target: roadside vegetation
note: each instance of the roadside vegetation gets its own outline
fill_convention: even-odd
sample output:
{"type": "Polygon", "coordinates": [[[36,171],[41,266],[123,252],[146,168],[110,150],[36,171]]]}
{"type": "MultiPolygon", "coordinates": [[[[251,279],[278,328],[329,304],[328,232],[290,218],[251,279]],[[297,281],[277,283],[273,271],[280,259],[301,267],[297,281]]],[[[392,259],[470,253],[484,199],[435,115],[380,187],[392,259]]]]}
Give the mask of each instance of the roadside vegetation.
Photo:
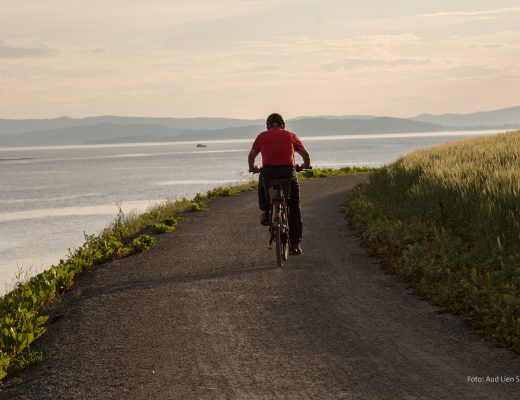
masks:
{"type": "Polygon", "coordinates": [[[349,175],[365,173],[369,173],[378,170],[377,168],[360,166],[350,166],[352,167],[332,168],[314,168],[309,170],[305,170],[299,173],[299,177],[304,178],[317,178],[333,176],[349,175]]]}
{"type": "Polygon", "coordinates": [[[414,152],[371,175],[368,183],[360,185],[351,193],[346,210],[350,220],[361,233],[364,243],[381,259],[387,267],[405,280],[421,294],[446,309],[463,316],[479,331],[499,345],[511,346],[520,353],[520,130],[488,137],[460,141],[414,152]]]}
{"type": "Polygon", "coordinates": [[[120,211],[116,220],[100,233],[96,235],[86,235],[84,245],[72,252],[66,260],[62,260],[45,271],[23,282],[18,283],[12,291],[0,299],[0,388],[2,380],[13,376],[28,366],[40,362],[43,356],[30,348],[31,343],[46,331],[47,311],[62,295],[73,287],[75,276],[85,270],[112,260],[148,250],[156,244],[155,235],[174,232],[178,219],[184,213],[204,210],[208,199],[218,196],[230,196],[255,187],[252,182],[242,185],[217,188],[204,195],[199,194],[192,200],[167,201],[154,205],[141,215],[133,214],[125,215],[120,211]]]}
{"type": "MultiPolygon", "coordinates": [[[[75,276],[83,271],[104,263],[139,252],[147,251],[156,244],[156,235],[174,232],[178,219],[185,213],[202,211],[206,209],[208,200],[217,197],[232,196],[244,191],[255,189],[257,185],[256,180],[241,185],[218,187],[204,194],[198,194],[191,200],[167,201],[151,206],[145,213],[124,215],[120,209],[118,216],[109,226],[97,235],[86,235],[84,245],[72,252],[66,260],[61,260],[57,265],[53,265],[47,270],[23,282],[18,283],[12,291],[0,299],[0,382],[15,375],[28,366],[40,362],[43,356],[31,349],[31,343],[46,331],[47,311],[62,295],[73,287],[75,276]]],[[[342,175],[366,172],[373,169],[350,167],[337,170],[331,169],[317,169],[303,172],[299,175],[303,178],[315,178],[333,175],[342,175]]]]}

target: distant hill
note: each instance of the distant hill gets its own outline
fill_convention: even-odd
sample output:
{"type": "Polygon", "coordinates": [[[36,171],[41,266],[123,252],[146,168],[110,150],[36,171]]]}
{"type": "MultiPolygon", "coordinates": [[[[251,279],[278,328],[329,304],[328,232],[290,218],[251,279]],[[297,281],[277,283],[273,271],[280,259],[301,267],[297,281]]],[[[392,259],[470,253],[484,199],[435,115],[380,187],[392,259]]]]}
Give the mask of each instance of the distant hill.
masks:
{"type": "MultiPolygon", "coordinates": [[[[253,138],[265,128],[265,120],[250,120],[226,118],[162,118],[140,117],[97,116],[84,118],[72,118],[64,117],[52,119],[12,120],[0,120],[0,146],[28,146],[150,142],[224,139],[253,138]]],[[[423,114],[411,119],[372,116],[366,115],[303,117],[294,118],[287,121],[287,128],[303,136],[381,133],[433,132],[462,129],[507,129],[520,127],[520,106],[501,110],[468,114],[451,114],[437,115],[423,114]]]]}
{"type": "MultiPolygon", "coordinates": [[[[104,122],[87,125],[73,126],[0,136],[0,146],[27,146],[123,143],[199,140],[253,138],[266,128],[263,124],[215,129],[184,129],[174,128],[159,124],[157,120],[157,123],[116,124],[104,122]]],[[[296,132],[300,135],[332,135],[356,133],[387,133],[410,132],[440,131],[444,128],[440,125],[387,117],[381,117],[370,119],[343,119],[321,118],[307,118],[288,121],[287,128],[296,132]]]]}
{"type": "Polygon", "coordinates": [[[0,136],[0,145],[7,146],[32,146],[55,145],[65,145],[99,143],[115,143],[143,141],[153,140],[156,137],[167,137],[172,141],[183,132],[165,126],[153,124],[120,125],[105,123],[98,123],[92,125],[65,127],[61,128],[44,130],[5,136],[0,136]]]}
{"type": "Polygon", "coordinates": [[[416,121],[440,124],[449,127],[493,127],[497,126],[520,127],[520,106],[492,111],[479,112],[468,114],[446,114],[440,115],[422,114],[412,119],[416,121]]]}
{"type": "Polygon", "coordinates": [[[106,144],[125,143],[148,142],[192,141],[199,141],[225,139],[253,139],[263,128],[259,126],[249,126],[245,127],[240,127],[219,129],[207,130],[209,129],[187,130],[189,129],[180,130],[170,129],[169,131],[149,130],[147,135],[124,136],[110,138],[89,140],[84,142],[84,144],[106,144]]]}
{"type": "Polygon", "coordinates": [[[0,136],[4,136],[30,132],[52,130],[75,127],[86,126],[90,126],[100,124],[123,125],[127,126],[132,125],[149,124],[165,126],[174,129],[220,129],[232,127],[242,127],[257,124],[263,124],[264,120],[249,120],[226,118],[213,118],[207,117],[193,118],[170,118],[136,117],[101,116],[96,117],[76,118],[63,117],[51,119],[8,120],[4,119],[0,119],[0,136]]]}
{"type": "Polygon", "coordinates": [[[444,127],[438,124],[419,122],[406,119],[385,117],[375,117],[371,118],[340,119],[324,118],[305,118],[287,122],[288,129],[292,129],[300,135],[330,135],[346,134],[387,133],[422,132],[432,132],[445,130],[444,127]]]}

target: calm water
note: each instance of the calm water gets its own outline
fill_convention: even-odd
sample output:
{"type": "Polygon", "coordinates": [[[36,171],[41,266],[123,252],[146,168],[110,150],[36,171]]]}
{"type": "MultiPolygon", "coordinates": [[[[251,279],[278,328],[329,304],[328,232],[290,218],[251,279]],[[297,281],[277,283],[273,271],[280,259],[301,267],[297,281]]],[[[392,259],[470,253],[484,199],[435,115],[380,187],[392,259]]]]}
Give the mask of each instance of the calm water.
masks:
{"type": "MultiPolygon", "coordinates": [[[[141,211],[154,202],[169,198],[190,198],[198,192],[204,192],[213,187],[251,178],[247,173],[247,156],[252,140],[206,141],[207,148],[197,148],[194,143],[146,143],[126,145],[105,145],[26,148],[0,148],[0,294],[14,281],[17,271],[21,268],[34,274],[67,255],[69,251],[83,244],[84,235],[98,232],[114,219],[117,213],[116,203],[121,202],[124,212],[141,211]]],[[[302,138],[311,155],[313,165],[319,167],[360,166],[382,166],[413,150],[473,136],[496,133],[496,131],[482,132],[450,132],[426,134],[358,135],[302,138]]]]}

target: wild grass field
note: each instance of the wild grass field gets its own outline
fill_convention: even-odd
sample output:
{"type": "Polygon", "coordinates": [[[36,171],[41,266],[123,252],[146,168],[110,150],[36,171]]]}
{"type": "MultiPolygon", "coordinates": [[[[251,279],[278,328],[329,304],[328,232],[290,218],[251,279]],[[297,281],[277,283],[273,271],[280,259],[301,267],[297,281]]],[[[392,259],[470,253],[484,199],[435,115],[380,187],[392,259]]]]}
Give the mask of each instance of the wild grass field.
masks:
{"type": "Polygon", "coordinates": [[[409,282],[421,294],[447,309],[462,315],[477,329],[498,344],[510,345],[520,353],[520,130],[487,137],[470,139],[416,151],[383,168],[370,176],[369,183],[358,186],[351,195],[347,207],[347,213],[354,226],[362,232],[363,240],[373,252],[381,258],[390,269],[409,282]]]}

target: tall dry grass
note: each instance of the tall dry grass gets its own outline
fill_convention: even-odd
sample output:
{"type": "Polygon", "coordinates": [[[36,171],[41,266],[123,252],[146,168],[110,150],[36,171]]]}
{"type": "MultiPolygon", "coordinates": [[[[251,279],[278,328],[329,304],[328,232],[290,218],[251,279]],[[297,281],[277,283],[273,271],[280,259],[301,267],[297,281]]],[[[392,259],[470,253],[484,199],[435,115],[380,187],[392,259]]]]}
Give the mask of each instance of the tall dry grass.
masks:
{"type": "Polygon", "coordinates": [[[480,329],[497,342],[514,345],[520,352],[520,130],[502,134],[457,142],[417,151],[402,158],[372,175],[369,184],[359,188],[353,196],[348,211],[353,221],[364,233],[364,239],[374,251],[385,258],[396,272],[409,281],[421,292],[447,308],[465,314],[480,329]]]}

